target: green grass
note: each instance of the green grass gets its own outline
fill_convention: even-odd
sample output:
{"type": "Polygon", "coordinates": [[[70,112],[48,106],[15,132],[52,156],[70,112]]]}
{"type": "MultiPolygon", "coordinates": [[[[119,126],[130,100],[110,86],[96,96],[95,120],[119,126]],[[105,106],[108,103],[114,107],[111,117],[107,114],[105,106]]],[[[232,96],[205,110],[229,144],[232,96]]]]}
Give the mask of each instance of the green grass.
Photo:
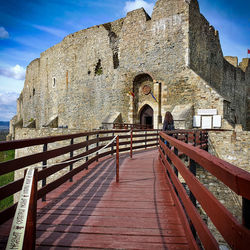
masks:
{"type": "MultiPolygon", "coordinates": [[[[8,161],[14,159],[15,152],[14,150],[10,150],[8,151],[0,152],[0,162],[8,161]]],[[[3,186],[9,183],[10,182],[14,181],[14,172],[13,172],[0,176],[0,186],[3,186]]],[[[12,205],[13,205],[13,195],[8,197],[3,200],[0,201],[0,211],[5,209],[12,205]]]]}

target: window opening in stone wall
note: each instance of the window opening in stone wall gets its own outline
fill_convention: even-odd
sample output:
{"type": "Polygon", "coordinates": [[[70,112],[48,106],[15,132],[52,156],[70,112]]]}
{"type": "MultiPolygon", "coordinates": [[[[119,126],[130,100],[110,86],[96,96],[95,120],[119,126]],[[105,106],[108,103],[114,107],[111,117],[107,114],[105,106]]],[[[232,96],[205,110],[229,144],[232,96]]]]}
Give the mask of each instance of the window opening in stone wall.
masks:
{"type": "Polygon", "coordinates": [[[35,94],[35,88],[33,88],[33,97],[35,94]]]}
{"type": "Polygon", "coordinates": [[[52,85],[53,89],[56,85],[56,79],[57,78],[53,77],[52,85]]]}
{"type": "Polygon", "coordinates": [[[88,75],[92,74],[91,73],[90,69],[88,72],[88,75]]]}
{"type": "Polygon", "coordinates": [[[103,70],[101,65],[101,61],[99,58],[97,65],[96,63],[95,71],[95,75],[102,75],[103,74],[103,70]]]}
{"type": "Polygon", "coordinates": [[[118,54],[116,51],[113,55],[113,63],[114,69],[117,69],[119,67],[119,63],[118,54]]]}

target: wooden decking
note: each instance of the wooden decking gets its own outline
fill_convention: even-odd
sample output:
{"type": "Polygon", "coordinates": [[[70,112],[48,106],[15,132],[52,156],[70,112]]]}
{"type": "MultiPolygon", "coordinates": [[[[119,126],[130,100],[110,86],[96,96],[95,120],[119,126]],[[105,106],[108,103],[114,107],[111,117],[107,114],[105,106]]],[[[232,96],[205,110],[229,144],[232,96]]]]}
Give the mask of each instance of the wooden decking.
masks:
{"type": "Polygon", "coordinates": [[[110,158],[97,164],[93,164],[88,171],[84,171],[75,177],[73,182],[68,182],[48,195],[46,202],[38,201],[37,230],[37,249],[113,249],[189,249],[185,231],[181,223],[176,207],[172,198],[168,183],[163,172],[163,168],[159,163],[157,150],[152,150],[135,154],[131,160],[127,155],[120,155],[120,183],[115,183],[115,159],[110,158]]]}
{"type": "Polygon", "coordinates": [[[184,230],[179,219],[169,188],[163,173],[163,170],[158,161],[158,154],[156,150],[135,154],[132,159],[127,157],[121,156],[120,183],[115,183],[115,164],[113,159],[109,159],[91,168],[85,176],[77,176],[73,183],[67,183],[55,192],[50,195],[46,204],[39,202],[38,207],[39,207],[37,225],[37,249],[44,249],[96,248],[121,249],[186,249],[188,248],[184,230]],[[68,186],[67,190],[64,189],[68,186]]]}

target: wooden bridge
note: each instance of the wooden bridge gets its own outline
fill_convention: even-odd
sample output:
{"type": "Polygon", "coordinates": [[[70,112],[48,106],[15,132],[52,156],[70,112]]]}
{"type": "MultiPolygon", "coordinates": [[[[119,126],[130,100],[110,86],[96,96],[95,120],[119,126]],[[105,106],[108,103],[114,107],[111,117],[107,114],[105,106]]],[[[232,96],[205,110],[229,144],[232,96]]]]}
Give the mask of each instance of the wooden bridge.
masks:
{"type": "Polygon", "coordinates": [[[19,202],[0,213],[0,248],[15,249],[133,249],[219,249],[218,243],[199,213],[197,206],[201,207],[230,247],[234,249],[247,249],[250,243],[250,174],[228,163],[213,156],[206,152],[208,145],[208,131],[194,130],[176,130],[165,133],[158,130],[122,130],[100,131],[0,143],[0,152],[12,149],[32,152],[32,148],[40,146],[41,152],[27,155],[8,162],[0,163],[0,175],[29,167],[24,178],[19,179],[0,188],[0,200],[21,191],[19,202]],[[196,176],[196,166],[204,168],[242,198],[242,223],[237,220],[205,187],[196,176]]]}

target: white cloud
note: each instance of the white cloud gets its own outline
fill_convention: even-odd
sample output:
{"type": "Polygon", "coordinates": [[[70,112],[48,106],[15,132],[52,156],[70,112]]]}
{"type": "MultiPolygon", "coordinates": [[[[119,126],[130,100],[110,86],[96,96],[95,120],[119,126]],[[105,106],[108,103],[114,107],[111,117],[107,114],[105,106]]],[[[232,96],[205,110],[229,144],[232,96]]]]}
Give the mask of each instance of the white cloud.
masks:
{"type": "Polygon", "coordinates": [[[58,37],[62,38],[66,36],[67,35],[68,35],[65,31],[60,29],[48,27],[39,25],[31,25],[35,28],[41,31],[43,31],[58,37]]]}
{"type": "Polygon", "coordinates": [[[17,65],[13,67],[9,67],[3,68],[0,67],[0,75],[1,75],[18,80],[23,80],[25,79],[25,75],[26,69],[21,66],[17,64],[17,65]]]}
{"type": "Polygon", "coordinates": [[[153,10],[154,5],[153,3],[149,3],[143,0],[136,0],[134,1],[127,1],[125,4],[124,10],[125,12],[126,13],[133,10],[143,7],[149,15],[151,15],[153,10]]]}
{"type": "Polygon", "coordinates": [[[5,39],[9,38],[9,34],[5,29],[4,27],[0,27],[0,39],[5,39]]]}
{"type": "Polygon", "coordinates": [[[16,101],[19,96],[20,95],[16,92],[3,92],[1,93],[0,94],[0,106],[5,105],[13,105],[11,104],[16,103],[16,101]]]}
{"type": "Polygon", "coordinates": [[[14,92],[3,92],[1,93],[0,94],[0,121],[9,121],[16,113],[16,101],[19,95],[18,93],[14,92]]]}

